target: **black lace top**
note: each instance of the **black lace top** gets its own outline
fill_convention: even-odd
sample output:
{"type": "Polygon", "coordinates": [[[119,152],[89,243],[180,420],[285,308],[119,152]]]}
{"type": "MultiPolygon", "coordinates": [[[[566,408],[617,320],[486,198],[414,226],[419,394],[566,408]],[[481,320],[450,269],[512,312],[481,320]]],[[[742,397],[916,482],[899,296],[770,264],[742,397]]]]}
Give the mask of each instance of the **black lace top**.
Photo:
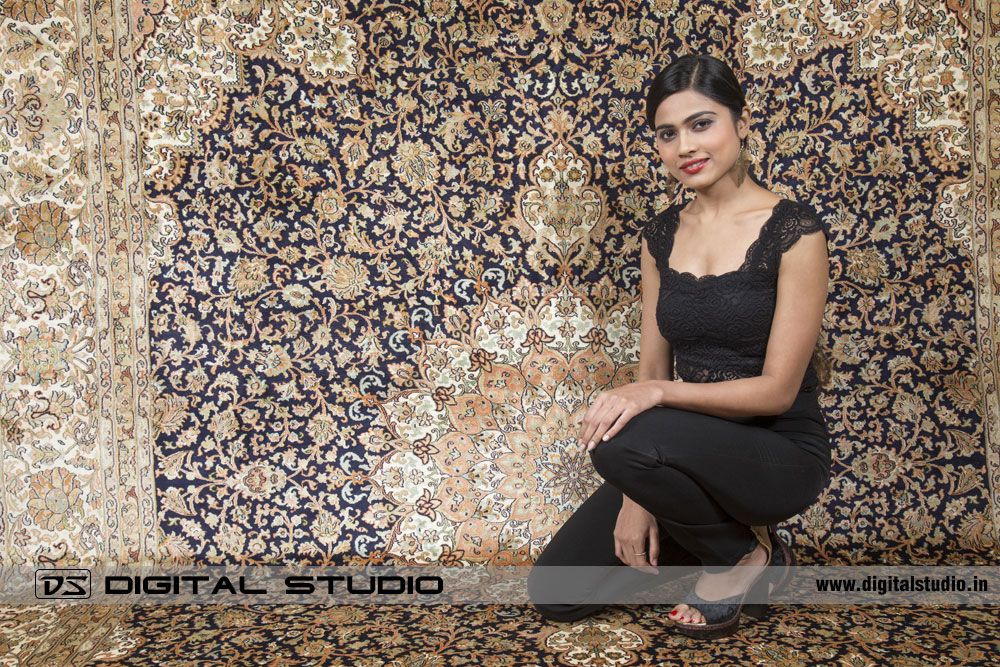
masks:
{"type": "MultiPolygon", "coordinates": [[[[735,271],[698,277],[688,272],[679,272],[669,267],[669,258],[682,204],[671,205],[641,229],[660,272],[660,288],[656,313],[658,328],[671,345],[674,354],[676,374],[685,382],[714,382],[761,375],[776,301],[778,269],[781,256],[802,235],[820,230],[830,238],[820,218],[809,205],[782,198],[762,228],[759,236],[748,249],[743,265],[735,271]]],[[[799,390],[813,390],[819,382],[811,360],[799,390]]]]}

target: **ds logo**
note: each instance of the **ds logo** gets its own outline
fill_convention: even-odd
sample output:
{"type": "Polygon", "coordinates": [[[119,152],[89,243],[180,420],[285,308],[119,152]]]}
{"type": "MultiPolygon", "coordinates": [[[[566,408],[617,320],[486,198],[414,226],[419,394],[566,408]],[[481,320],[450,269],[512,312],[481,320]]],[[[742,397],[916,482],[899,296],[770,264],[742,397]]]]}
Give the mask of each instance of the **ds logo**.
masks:
{"type": "Polygon", "coordinates": [[[36,569],[35,574],[35,595],[37,599],[89,599],[91,595],[91,573],[89,569],[36,569]]]}

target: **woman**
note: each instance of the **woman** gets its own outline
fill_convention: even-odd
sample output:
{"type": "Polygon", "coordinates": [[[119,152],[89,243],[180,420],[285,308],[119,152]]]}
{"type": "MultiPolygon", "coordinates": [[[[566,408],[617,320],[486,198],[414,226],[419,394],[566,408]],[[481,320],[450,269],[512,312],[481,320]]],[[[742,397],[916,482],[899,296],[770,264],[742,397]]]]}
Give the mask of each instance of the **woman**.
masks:
{"type": "MultiPolygon", "coordinates": [[[[743,605],[747,593],[764,596],[785,584],[792,556],[771,525],[797,515],[813,503],[830,481],[831,441],[814,392],[819,383],[812,357],[821,328],[828,288],[827,237],[821,220],[811,206],[775,195],[747,177],[744,146],[751,122],[740,85],[728,65],[708,55],[685,55],[666,67],[653,81],[646,98],[646,114],[661,161],[672,176],[695,192],[692,203],[671,205],[641,230],[642,316],[638,382],[600,393],[582,419],[580,437],[604,483],[555,535],[535,565],[627,565],[644,572],[658,565],[701,564],[703,572],[689,596],[668,615],[680,633],[713,638],[737,631],[741,611],[760,618],[767,605],[743,605]],[[674,382],[673,357],[681,382],[674,382]]],[[[535,604],[543,616],[572,621],[603,607],[583,601],[577,605],[535,604]]],[[[581,591],[595,590],[602,582],[580,582],[581,591]]],[[[538,590],[539,577],[529,577],[529,591],[538,590]]],[[[634,574],[626,586],[633,589],[643,584],[634,574]]]]}

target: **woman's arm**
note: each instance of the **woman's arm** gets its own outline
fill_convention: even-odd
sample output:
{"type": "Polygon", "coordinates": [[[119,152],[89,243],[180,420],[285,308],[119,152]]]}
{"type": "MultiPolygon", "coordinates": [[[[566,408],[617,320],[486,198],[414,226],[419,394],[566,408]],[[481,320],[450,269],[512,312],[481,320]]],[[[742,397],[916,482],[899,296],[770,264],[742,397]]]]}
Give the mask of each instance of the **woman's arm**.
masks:
{"type": "Polygon", "coordinates": [[[795,400],[819,337],[827,298],[829,275],[829,262],[825,235],[821,230],[801,236],[782,256],[779,268],[776,302],[765,359],[761,376],[713,383],[687,383],[666,381],[655,383],[661,394],[659,404],[727,418],[733,418],[781,414],[789,409],[795,400]]]}
{"type": "Polygon", "coordinates": [[[731,419],[747,418],[766,415],[777,415],[786,411],[792,405],[784,396],[780,382],[774,378],[763,375],[762,376],[715,382],[661,382],[656,385],[660,391],[659,405],[681,408],[705,414],[731,419]]]}

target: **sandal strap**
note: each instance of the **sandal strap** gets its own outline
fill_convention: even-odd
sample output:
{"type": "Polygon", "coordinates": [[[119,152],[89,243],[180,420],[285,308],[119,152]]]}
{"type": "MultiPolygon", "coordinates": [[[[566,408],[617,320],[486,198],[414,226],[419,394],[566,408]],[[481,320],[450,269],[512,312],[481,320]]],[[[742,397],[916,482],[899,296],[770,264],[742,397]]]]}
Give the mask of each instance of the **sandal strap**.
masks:
{"type": "Polygon", "coordinates": [[[773,589],[772,593],[782,590],[786,587],[791,576],[790,568],[794,563],[794,556],[790,548],[777,534],[775,526],[769,526],[769,530],[774,547],[774,554],[772,560],[772,565],[782,569],[780,573],[776,573],[772,578],[773,589]]]}
{"type": "Polygon", "coordinates": [[[764,525],[765,526],[750,526],[750,528],[758,542],[762,546],[763,546],[767,554],[769,563],[772,559],[773,546],[770,532],[768,526],[764,525]]]}

